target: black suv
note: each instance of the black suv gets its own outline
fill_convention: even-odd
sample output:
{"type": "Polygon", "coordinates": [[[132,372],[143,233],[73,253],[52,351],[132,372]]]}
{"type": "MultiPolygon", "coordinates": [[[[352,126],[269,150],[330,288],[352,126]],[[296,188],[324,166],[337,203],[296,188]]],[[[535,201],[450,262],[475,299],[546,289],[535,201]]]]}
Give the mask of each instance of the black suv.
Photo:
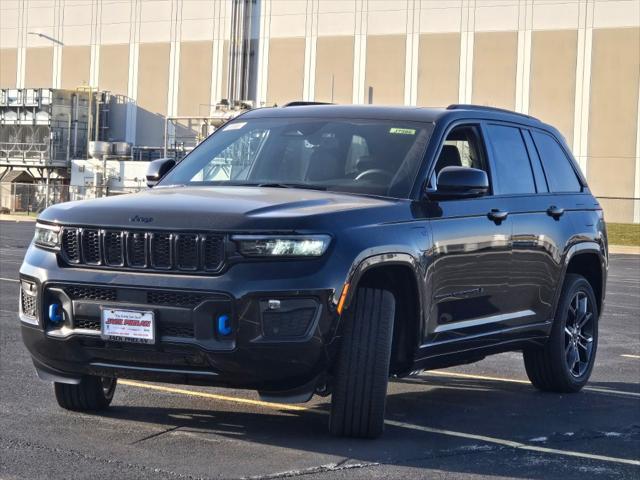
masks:
{"type": "Polygon", "coordinates": [[[141,193],[51,206],[39,216],[35,236],[21,268],[20,315],[23,336],[40,378],[54,382],[58,404],[70,410],[97,410],[109,406],[118,378],[254,389],[267,401],[304,402],[314,394],[332,395],[330,429],[336,436],[375,437],[383,430],[388,377],[473,362],[498,352],[522,350],[529,379],[542,391],[575,392],[585,385],[593,368],[598,339],[598,319],[603,307],[608,257],[604,216],[558,131],[536,119],[504,110],[466,105],[438,109],[297,104],[249,111],[219,129],[178,164],[164,158],[151,164],[147,180],[155,187],[141,193]]]}

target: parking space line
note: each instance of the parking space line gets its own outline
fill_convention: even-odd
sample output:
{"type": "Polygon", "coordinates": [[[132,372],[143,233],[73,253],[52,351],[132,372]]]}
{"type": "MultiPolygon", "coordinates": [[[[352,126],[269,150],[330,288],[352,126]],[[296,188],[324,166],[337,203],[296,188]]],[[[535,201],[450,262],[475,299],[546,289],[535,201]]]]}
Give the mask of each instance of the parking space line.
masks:
{"type": "Polygon", "coordinates": [[[19,281],[20,280],[7,278],[0,277],[0,281],[14,282],[18,283],[19,281]]]}
{"type": "Polygon", "coordinates": [[[626,354],[622,354],[621,356],[623,357],[636,359],[640,359],[640,355],[626,354]]]}
{"type": "MultiPolygon", "coordinates": [[[[515,441],[492,437],[423,426],[392,420],[386,420],[385,424],[391,426],[410,430],[484,442],[520,450],[581,458],[629,465],[640,466],[640,461],[636,460],[565,450],[530,445],[515,441]]],[[[266,402],[238,397],[228,396],[178,388],[160,386],[127,380],[120,380],[119,384],[171,393],[175,393],[236,403],[255,405],[271,409],[297,411],[305,411],[316,414],[326,415],[328,412],[298,405],[266,402]]]]}
{"type": "Polygon", "coordinates": [[[427,427],[391,420],[384,422],[389,425],[418,431],[480,441],[521,450],[582,458],[638,466],[640,466],[640,461],[636,460],[587,453],[536,446],[514,441],[480,435],[427,427]]]}
{"type": "Polygon", "coordinates": [[[494,381],[498,381],[511,383],[526,384],[530,385],[530,381],[526,380],[514,379],[497,377],[477,375],[461,373],[444,371],[436,370],[423,371],[423,375],[431,375],[446,376],[473,379],[494,381]]]}
{"type": "Polygon", "coordinates": [[[246,404],[264,407],[272,409],[298,411],[311,410],[311,408],[292,404],[274,403],[257,400],[238,397],[234,397],[179,388],[162,386],[144,383],[128,380],[119,380],[118,383],[131,386],[171,393],[175,393],[211,399],[228,402],[246,404]]]}
{"type": "MultiPolygon", "coordinates": [[[[455,377],[471,379],[495,381],[511,383],[526,384],[530,384],[529,380],[524,380],[486,376],[476,375],[461,373],[433,370],[424,372],[424,374],[431,375],[455,377]]],[[[625,391],[603,388],[587,386],[582,390],[600,393],[616,394],[640,398],[640,393],[625,391]]]]}

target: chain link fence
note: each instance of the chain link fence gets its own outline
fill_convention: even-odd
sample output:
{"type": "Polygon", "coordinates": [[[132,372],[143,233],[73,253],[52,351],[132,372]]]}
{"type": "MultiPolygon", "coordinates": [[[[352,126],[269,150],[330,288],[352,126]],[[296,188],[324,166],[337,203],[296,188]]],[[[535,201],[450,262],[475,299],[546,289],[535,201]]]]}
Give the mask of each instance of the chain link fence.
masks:
{"type": "MultiPolygon", "coordinates": [[[[147,188],[142,186],[138,187],[120,188],[50,184],[48,188],[45,184],[10,183],[0,184],[0,213],[36,215],[49,205],[62,202],[97,198],[138,192],[147,188]]],[[[605,212],[605,217],[608,222],[615,223],[640,223],[640,198],[610,197],[597,197],[605,212]]]]}
{"type": "Polygon", "coordinates": [[[36,215],[50,205],[70,201],[90,199],[138,192],[148,187],[120,188],[64,185],[52,183],[48,186],[41,183],[34,184],[24,183],[0,183],[0,213],[13,214],[36,215]]]}

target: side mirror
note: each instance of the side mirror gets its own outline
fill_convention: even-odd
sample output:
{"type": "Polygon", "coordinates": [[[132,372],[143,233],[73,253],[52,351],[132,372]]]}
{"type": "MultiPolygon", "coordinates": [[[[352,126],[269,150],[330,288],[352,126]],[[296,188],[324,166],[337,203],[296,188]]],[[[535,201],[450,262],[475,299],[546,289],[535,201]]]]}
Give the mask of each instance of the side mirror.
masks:
{"type": "Polygon", "coordinates": [[[162,158],[150,162],[147,170],[146,177],[147,186],[151,188],[157,184],[160,180],[176,163],[174,159],[168,158],[162,158]]]}
{"type": "Polygon", "coordinates": [[[442,168],[437,177],[435,190],[426,190],[427,197],[431,199],[443,199],[472,198],[482,196],[489,192],[489,183],[487,175],[485,171],[479,169],[453,166],[442,168]]]}

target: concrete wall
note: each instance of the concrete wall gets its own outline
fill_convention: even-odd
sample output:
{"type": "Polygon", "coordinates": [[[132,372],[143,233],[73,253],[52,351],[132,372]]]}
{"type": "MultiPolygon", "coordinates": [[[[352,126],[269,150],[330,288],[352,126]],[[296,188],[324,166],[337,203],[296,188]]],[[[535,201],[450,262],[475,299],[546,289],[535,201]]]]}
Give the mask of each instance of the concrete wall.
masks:
{"type": "Polygon", "coordinates": [[[137,100],[138,104],[137,121],[137,142],[144,145],[161,146],[163,142],[164,119],[167,113],[167,92],[169,76],[169,64],[170,44],[165,42],[145,43],[139,45],[138,81],[137,100]]]}
{"type": "Polygon", "coordinates": [[[0,88],[12,88],[16,86],[16,80],[17,58],[18,48],[0,48],[0,88]]]}
{"type": "Polygon", "coordinates": [[[316,55],[315,88],[315,99],[318,101],[338,103],[351,103],[353,95],[353,61],[354,38],[350,36],[326,36],[317,38],[316,55]]]}
{"type": "MultiPolygon", "coordinates": [[[[637,159],[638,131],[638,99],[640,76],[637,59],[640,54],[640,28],[630,28],[628,29],[599,29],[594,31],[593,40],[591,92],[588,172],[591,186],[594,191],[609,197],[625,197],[634,195],[638,163],[637,159]]],[[[610,218],[623,221],[633,217],[633,204],[608,200],[610,218]]]]}
{"type": "Polygon", "coordinates": [[[88,86],[90,83],[90,72],[91,50],[90,46],[64,46],[62,50],[61,88],[65,89],[74,89],[83,86],[88,86]]]}
{"type": "Polygon", "coordinates": [[[304,66],[305,42],[304,38],[275,38],[270,40],[269,45],[269,61],[267,93],[267,103],[281,105],[291,101],[299,100],[302,96],[304,76],[304,66]]]}
{"type": "Polygon", "coordinates": [[[517,53],[517,32],[484,32],[476,33],[474,42],[473,81],[473,89],[472,102],[476,104],[495,106],[514,110],[516,93],[517,53]]]}
{"type": "Polygon", "coordinates": [[[460,51],[460,33],[428,33],[420,35],[420,40],[418,57],[417,104],[438,107],[445,107],[458,101],[459,91],[460,51]]]}
{"type": "Polygon", "coordinates": [[[570,145],[573,140],[576,69],[577,32],[572,30],[552,30],[532,32],[531,71],[530,84],[529,111],[532,115],[544,118],[553,119],[555,125],[563,134],[570,145]]]}

